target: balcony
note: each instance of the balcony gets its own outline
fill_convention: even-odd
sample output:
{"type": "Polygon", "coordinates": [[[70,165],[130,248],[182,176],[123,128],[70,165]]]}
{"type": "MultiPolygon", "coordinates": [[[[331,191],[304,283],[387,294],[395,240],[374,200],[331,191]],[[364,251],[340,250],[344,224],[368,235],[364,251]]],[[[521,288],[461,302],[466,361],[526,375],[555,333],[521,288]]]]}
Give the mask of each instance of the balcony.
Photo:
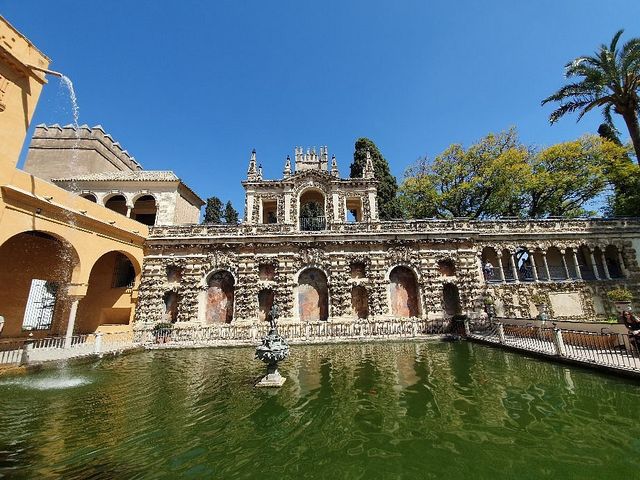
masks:
{"type": "Polygon", "coordinates": [[[300,230],[305,231],[321,231],[326,229],[326,218],[323,216],[317,216],[313,217],[299,217],[300,223],[300,230]]]}

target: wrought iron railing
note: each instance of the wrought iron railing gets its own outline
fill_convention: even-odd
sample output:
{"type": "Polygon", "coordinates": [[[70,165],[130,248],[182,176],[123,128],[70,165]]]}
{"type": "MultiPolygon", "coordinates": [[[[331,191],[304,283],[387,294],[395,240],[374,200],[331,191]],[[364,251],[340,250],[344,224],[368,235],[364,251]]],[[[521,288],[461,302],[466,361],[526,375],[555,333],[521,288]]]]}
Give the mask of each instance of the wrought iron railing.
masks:
{"type": "Polygon", "coordinates": [[[567,329],[563,329],[547,326],[537,326],[532,323],[524,325],[497,323],[477,323],[471,322],[467,325],[469,338],[555,357],[560,357],[588,364],[622,370],[640,372],[640,340],[632,335],[611,332],[605,327],[599,332],[595,332],[567,329]]]}
{"type": "Polygon", "coordinates": [[[326,217],[322,216],[318,216],[314,217],[300,217],[300,229],[304,231],[318,231],[326,229],[326,217]]]}

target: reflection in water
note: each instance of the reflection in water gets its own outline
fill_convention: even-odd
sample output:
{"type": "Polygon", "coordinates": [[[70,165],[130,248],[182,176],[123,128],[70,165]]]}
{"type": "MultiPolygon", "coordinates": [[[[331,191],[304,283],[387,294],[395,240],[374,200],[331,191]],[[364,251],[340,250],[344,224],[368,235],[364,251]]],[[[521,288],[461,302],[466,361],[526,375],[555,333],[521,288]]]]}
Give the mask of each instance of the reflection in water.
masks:
{"type": "Polygon", "coordinates": [[[85,379],[73,388],[39,389],[24,386],[51,383],[56,377],[50,373],[0,382],[0,474],[10,477],[117,478],[254,478],[261,475],[267,478],[468,478],[604,478],[635,477],[639,467],[640,427],[635,418],[640,395],[636,384],[472,344],[424,342],[327,346],[293,346],[291,358],[281,365],[288,382],[279,390],[254,389],[253,382],[262,374],[261,365],[253,360],[253,349],[156,351],[101,361],[92,368],[81,366],[67,368],[67,379],[85,379]]]}

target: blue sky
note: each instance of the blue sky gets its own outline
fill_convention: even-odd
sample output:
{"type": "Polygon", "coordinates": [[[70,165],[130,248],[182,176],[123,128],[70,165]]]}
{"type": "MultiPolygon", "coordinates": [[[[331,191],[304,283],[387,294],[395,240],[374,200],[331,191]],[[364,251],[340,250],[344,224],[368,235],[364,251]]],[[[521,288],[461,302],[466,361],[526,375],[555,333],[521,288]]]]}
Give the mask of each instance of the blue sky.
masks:
{"type": "MultiPolygon", "coordinates": [[[[620,28],[626,29],[623,40],[639,36],[640,2],[634,0],[490,1],[326,1],[319,2],[109,0],[105,2],[0,0],[0,13],[53,60],[51,68],[65,73],[75,83],[80,109],[80,124],[101,125],[148,169],[171,169],[204,198],[213,195],[232,201],[242,215],[244,192],[239,182],[245,177],[250,151],[255,147],[267,178],[280,178],[285,158],[297,146],[327,146],[337,157],[342,176],[348,176],[355,138],[366,136],[375,141],[400,181],[406,167],[425,154],[432,158],[452,143],[470,144],[487,133],[516,126],[524,142],[545,146],[595,131],[602,118],[598,112],[590,113],[578,124],[572,116],[551,127],[547,120],[552,107],[540,107],[540,101],[563,84],[563,64],[580,54],[591,54],[620,28]]],[[[33,123],[71,123],[71,109],[57,79],[52,78],[44,90],[33,123]]],[[[628,138],[622,122],[618,129],[628,138]]]]}

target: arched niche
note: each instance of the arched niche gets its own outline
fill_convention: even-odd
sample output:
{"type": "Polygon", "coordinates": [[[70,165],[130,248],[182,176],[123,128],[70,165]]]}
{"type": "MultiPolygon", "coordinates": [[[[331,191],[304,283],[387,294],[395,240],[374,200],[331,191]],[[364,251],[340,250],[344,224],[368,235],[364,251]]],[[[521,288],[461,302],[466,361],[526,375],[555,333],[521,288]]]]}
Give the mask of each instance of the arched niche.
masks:
{"type": "Polygon", "coordinates": [[[165,308],[163,321],[170,323],[176,323],[178,319],[179,308],[179,304],[181,299],[179,294],[174,291],[167,291],[163,297],[163,301],[165,308]]]}
{"type": "Polygon", "coordinates": [[[275,292],[271,289],[261,289],[258,294],[258,300],[259,308],[258,317],[259,321],[264,321],[268,320],[268,317],[273,305],[275,297],[275,292]]]}
{"type": "Polygon", "coordinates": [[[209,278],[207,284],[208,285],[206,299],[206,316],[205,320],[207,324],[224,323],[229,323],[233,320],[234,306],[234,298],[235,280],[231,273],[225,270],[221,270],[212,274],[209,278]]]}
{"type": "Polygon", "coordinates": [[[299,320],[303,321],[323,321],[328,319],[328,284],[326,275],[320,270],[316,268],[308,268],[301,272],[298,278],[297,297],[299,320]]]}
{"type": "Polygon", "coordinates": [[[443,308],[445,315],[450,316],[456,315],[461,313],[462,311],[458,287],[451,283],[445,283],[443,286],[442,296],[443,302],[443,308]]]}
{"type": "Polygon", "coordinates": [[[389,275],[390,301],[390,308],[391,314],[397,317],[416,317],[420,315],[419,301],[417,281],[415,274],[410,268],[403,266],[396,266],[391,271],[389,275]]]}
{"type": "Polygon", "coordinates": [[[351,292],[351,302],[353,317],[359,319],[367,319],[369,311],[367,289],[363,286],[358,285],[352,287],[351,292]]]}

